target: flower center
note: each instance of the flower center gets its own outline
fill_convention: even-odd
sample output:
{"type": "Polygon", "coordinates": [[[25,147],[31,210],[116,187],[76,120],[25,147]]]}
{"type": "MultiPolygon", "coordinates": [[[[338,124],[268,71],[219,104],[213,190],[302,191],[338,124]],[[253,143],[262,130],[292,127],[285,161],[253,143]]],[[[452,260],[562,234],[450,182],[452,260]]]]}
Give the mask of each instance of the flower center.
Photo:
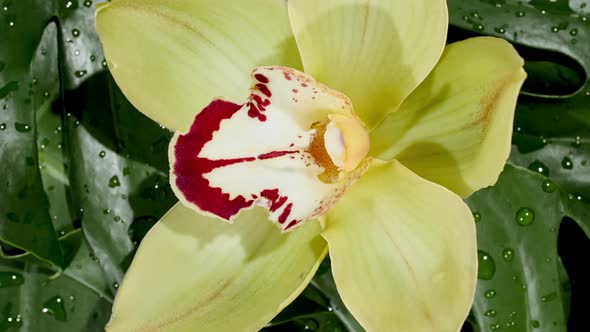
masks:
{"type": "Polygon", "coordinates": [[[366,156],[370,146],[370,140],[367,132],[360,121],[351,115],[337,114],[329,114],[327,122],[314,124],[313,127],[316,131],[309,148],[310,153],[318,164],[325,169],[318,177],[323,183],[332,183],[340,181],[343,176],[353,171],[366,156]]]}
{"type": "Polygon", "coordinates": [[[364,164],[369,148],[369,136],[362,123],[356,116],[347,97],[323,85],[307,75],[289,68],[277,67],[257,68],[252,74],[253,82],[250,97],[241,105],[219,99],[215,100],[197,115],[188,133],[177,133],[173,139],[170,146],[171,185],[178,198],[186,205],[200,212],[229,221],[243,209],[260,206],[269,210],[269,218],[284,230],[291,230],[306,221],[320,216],[332,207],[349,185],[365,171],[364,164]]]}

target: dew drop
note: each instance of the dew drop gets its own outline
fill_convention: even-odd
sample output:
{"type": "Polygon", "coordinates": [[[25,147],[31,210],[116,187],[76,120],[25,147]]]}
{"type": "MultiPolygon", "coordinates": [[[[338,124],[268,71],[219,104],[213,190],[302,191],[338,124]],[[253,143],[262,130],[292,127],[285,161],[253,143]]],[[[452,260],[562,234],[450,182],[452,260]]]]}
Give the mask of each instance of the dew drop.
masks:
{"type": "Polygon", "coordinates": [[[120,186],[120,182],[117,176],[115,175],[109,179],[109,187],[113,188],[118,187],[120,186]]]}
{"type": "Polygon", "coordinates": [[[524,17],[526,14],[526,12],[524,11],[517,11],[516,14],[516,16],[520,18],[520,17],[524,17]]]}
{"type": "Polygon", "coordinates": [[[5,288],[16,287],[22,285],[24,282],[24,278],[21,274],[10,272],[0,272],[0,288],[5,288]]]}
{"type": "Polygon", "coordinates": [[[59,321],[67,321],[67,314],[65,309],[64,302],[60,296],[56,296],[49,299],[43,303],[42,313],[55,317],[53,318],[59,321]]]}
{"type": "Polygon", "coordinates": [[[312,319],[306,319],[304,322],[304,330],[309,331],[314,331],[318,329],[319,325],[319,324],[316,320],[312,319]]]}
{"type": "Polygon", "coordinates": [[[491,324],[490,327],[491,330],[495,331],[499,329],[500,329],[500,325],[498,324],[491,324]]]}
{"type": "Polygon", "coordinates": [[[73,29],[72,31],[72,35],[77,38],[78,37],[80,36],[80,31],[77,29],[73,29]]]}
{"type": "Polygon", "coordinates": [[[530,322],[532,327],[535,328],[539,328],[540,326],[540,322],[537,320],[531,320],[531,322],[530,322]]]}
{"type": "Polygon", "coordinates": [[[5,130],[6,128],[6,123],[1,123],[0,126],[0,130],[5,130]]]}
{"type": "Polygon", "coordinates": [[[478,259],[479,263],[478,272],[478,278],[484,280],[490,280],[493,278],[496,269],[494,259],[486,252],[478,249],[478,259]]]}
{"type": "Polygon", "coordinates": [[[573,168],[573,163],[570,158],[566,157],[564,157],[561,163],[561,164],[564,169],[568,169],[568,170],[573,168]]]}
{"type": "Polygon", "coordinates": [[[472,215],[473,213],[473,217],[475,222],[479,222],[481,219],[481,214],[478,212],[473,212],[472,215]]]}
{"type": "Polygon", "coordinates": [[[532,171],[537,172],[547,177],[549,176],[550,172],[548,167],[538,160],[536,160],[528,166],[528,169],[532,171]]]}
{"type": "Polygon", "coordinates": [[[100,158],[104,158],[106,156],[106,152],[104,150],[99,152],[99,156],[100,158]]]}
{"type": "Polygon", "coordinates": [[[554,182],[549,179],[545,179],[542,183],[542,190],[547,193],[552,193],[556,191],[557,187],[554,182]]]}
{"type": "Polygon", "coordinates": [[[505,248],[502,253],[503,257],[504,260],[508,262],[512,262],[514,258],[514,250],[510,248],[505,248]]]}
{"type": "Polygon", "coordinates": [[[553,300],[553,299],[557,298],[557,294],[554,292],[551,293],[546,295],[541,298],[542,302],[548,302],[553,300]]]}
{"type": "Polygon", "coordinates": [[[570,31],[570,35],[575,36],[578,34],[578,30],[577,29],[573,29],[570,31]]]}
{"type": "Polygon", "coordinates": [[[92,1],[88,0],[86,0],[86,2],[85,0],[83,4],[86,8],[87,6],[87,8],[92,6],[92,1]]]}
{"type": "Polygon", "coordinates": [[[116,282],[115,281],[112,285],[114,289],[118,289],[119,288],[119,284],[116,282]]]}
{"type": "Polygon", "coordinates": [[[81,71],[77,71],[73,74],[77,77],[80,78],[84,77],[87,73],[87,71],[85,70],[79,70],[81,71]]]}
{"type": "Polygon", "coordinates": [[[19,132],[23,133],[27,133],[31,131],[33,129],[28,124],[16,123],[15,124],[15,129],[19,132]]]}
{"type": "Polygon", "coordinates": [[[517,223],[521,226],[528,226],[532,224],[535,218],[535,214],[533,210],[524,206],[517,211],[515,218],[517,223]]]}
{"type": "Polygon", "coordinates": [[[491,310],[487,310],[484,314],[485,316],[490,317],[494,317],[498,314],[497,313],[494,309],[489,309],[491,310]]]}
{"type": "Polygon", "coordinates": [[[490,289],[485,292],[485,297],[488,299],[494,298],[496,295],[496,291],[494,289],[490,289]]]}

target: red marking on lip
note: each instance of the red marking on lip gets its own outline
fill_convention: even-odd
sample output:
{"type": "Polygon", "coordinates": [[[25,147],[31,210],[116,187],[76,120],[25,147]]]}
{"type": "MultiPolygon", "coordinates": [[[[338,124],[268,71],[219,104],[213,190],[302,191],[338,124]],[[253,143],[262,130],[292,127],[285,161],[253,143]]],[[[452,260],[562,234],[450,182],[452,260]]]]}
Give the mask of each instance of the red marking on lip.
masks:
{"type": "Polygon", "coordinates": [[[279,157],[290,154],[299,153],[299,151],[273,151],[271,152],[259,155],[257,158],[260,160],[270,159],[279,157]]]}
{"type": "Polygon", "coordinates": [[[288,230],[294,226],[298,224],[299,221],[294,219],[294,220],[291,221],[284,229],[285,231],[288,230]]]}
{"type": "MultiPolygon", "coordinates": [[[[241,195],[231,199],[229,193],[225,193],[221,188],[212,187],[204,176],[215,169],[239,163],[270,159],[298,153],[300,151],[273,151],[256,156],[230,159],[213,160],[199,156],[204,146],[213,139],[214,133],[219,130],[223,121],[229,119],[237,113],[244,106],[218,99],[212,102],[199,113],[195,117],[193,124],[187,134],[179,135],[174,148],[174,163],[172,171],[176,178],[175,183],[177,188],[187,201],[195,205],[202,210],[216,215],[228,221],[242,209],[253,205],[258,196],[253,193],[248,195],[253,199],[247,199],[241,195]]],[[[288,197],[279,195],[278,188],[261,191],[260,196],[270,201],[270,211],[275,212],[287,202],[288,197]]],[[[284,224],[290,215],[293,204],[289,203],[284,209],[279,217],[279,222],[284,224]]],[[[249,102],[245,105],[249,115],[254,108],[258,113],[257,117],[264,117],[264,121],[267,117],[259,111],[254,102],[249,102]]],[[[270,104],[269,100],[264,100],[255,95],[252,99],[261,106],[270,104]]]]}
{"type": "Polygon", "coordinates": [[[254,74],[256,75],[254,76],[257,81],[264,83],[269,83],[269,79],[264,75],[259,73],[258,74],[254,74]]]}
{"type": "Polygon", "coordinates": [[[277,189],[267,189],[260,192],[261,196],[265,198],[269,201],[270,205],[269,210],[270,212],[274,212],[280,208],[288,199],[288,197],[286,196],[280,196],[279,194],[279,190],[277,189]]]}
{"type": "Polygon", "coordinates": [[[270,90],[265,84],[260,83],[255,85],[265,96],[270,97],[272,96],[272,92],[270,90]]]}
{"type": "Polygon", "coordinates": [[[204,211],[212,213],[224,219],[228,220],[242,209],[249,207],[253,204],[253,200],[248,200],[240,195],[231,200],[229,193],[225,193],[219,188],[211,187],[204,175],[216,168],[222,167],[237,163],[255,161],[253,157],[219,160],[213,160],[197,157],[206,143],[212,140],[214,132],[219,130],[221,122],[232,117],[243,106],[223,100],[214,100],[202,111],[196,115],[193,123],[188,133],[179,136],[174,147],[174,153],[175,159],[172,171],[176,177],[176,186],[186,200],[194,204],[204,211]]]}
{"type": "Polygon", "coordinates": [[[298,89],[292,89],[292,92],[297,93],[299,92],[298,89]]]}
{"type": "Polygon", "coordinates": [[[289,203],[284,209],[280,216],[279,215],[278,221],[280,224],[284,224],[287,220],[291,212],[293,204],[291,203],[289,203]]]}
{"type": "Polygon", "coordinates": [[[305,83],[301,83],[302,88],[303,87],[307,87],[308,85],[305,83]]]}

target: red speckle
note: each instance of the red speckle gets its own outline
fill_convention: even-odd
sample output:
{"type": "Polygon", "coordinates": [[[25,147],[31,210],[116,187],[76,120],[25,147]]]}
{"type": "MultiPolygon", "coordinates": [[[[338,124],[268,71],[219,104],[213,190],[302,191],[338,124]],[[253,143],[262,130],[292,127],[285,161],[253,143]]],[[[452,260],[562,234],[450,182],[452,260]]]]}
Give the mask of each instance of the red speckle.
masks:
{"type": "Polygon", "coordinates": [[[285,226],[285,230],[287,230],[291,228],[297,224],[298,222],[298,221],[294,219],[294,220],[291,221],[287,226],[286,228],[285,226]]]}
{"type": "Polygon", "coordinates": [[[280,224],[284,224],[289,216],[291,212],[293,204],[291,203],[289,203],[285,208],[281,214],[278,219],[278,221],[280,224]]]}
{"type": "Polygon", "coordinates": [[[300,91],[297,89],[292,89],[292,92],[297,93],[300,91]]]}
{"type": "Polygon", "coordinates": [[[277,210],[287,201],[288,197],[284,196],[280,196],[279,193],[278,189],[267,189],[265,190],[264,190],[260,193],[262,197],[266,198],[270,203],[270,207],[269,208],[270,212],[274,212],[277,210]]]}
{"type": "Polygon", "coordinates": [[[288,146],[291,147],[295,146],[294,145],[294,143],[292,143],[288,146]]]}
{"type": "Polygon", "coordinates": [[[305,83],[301,83],[302,88],[303,87],[307,87],[308,85],[305,83]]]}
{"type": "Polygon", "coordinates": [[[260,160],[270,159],[280,157],[289,154],[298,153],[298,151],[273,151],[271,152],[259,155],[257,158],[260,160]]]}
{"type": "Polygon", "coordinates": [[[247,104],[249,108],[248,111],[248,116],[250,116],[252,118],[256,118],[260,121],[263,122],[267,120],[266,115],[262,114],[260,110],[257,106],[252,103],[249,103],[247,104]]]}
{"type": "Polygon", "coordinates": [[[292,79],[289,73],[285,71],[283,73],[285,79],[288,80],[292,80],[292,79]]]}
{"type": "Polygon", "coordinates": [[[257,81],[264,83],[269,83],[269,79],[264,75],[259,73],[258,74],[254,74],[256,75],[254,76],[257,81]]]}
{"type": "Polygon", "coordinates": [[[204,178],[204,174],[211,172],[213,169],[237,163],[255,161],[254,157],[220,160],[213,160],[197,157],[206,143],[212,140],[214,132],[218,130],[222,121],[231,118],[242,106],[227,101],[219,100],[214,100],[205,109],[195,116],[195,120],[187,134],[179,136],[174,148],[175,159],[173,168],[173,172],[176,177],[176,185],[187,201],[191,202],[203,210],[214,214],[227,220],[244,208],[249,207],[253,204],[253,200],[247,200],[240,195],[231,200],[229,194],[223,193],[221,189],[211,187],[208,180],[204,178]]]}
{"type": "Polygon", "coordinates": [[[268,97],[271,97],[272,95],[271,91],[268,88],[265,84],[259,83],[260,84],[256,84],[256,88],[258,88],[262,93],[268,97]]]}

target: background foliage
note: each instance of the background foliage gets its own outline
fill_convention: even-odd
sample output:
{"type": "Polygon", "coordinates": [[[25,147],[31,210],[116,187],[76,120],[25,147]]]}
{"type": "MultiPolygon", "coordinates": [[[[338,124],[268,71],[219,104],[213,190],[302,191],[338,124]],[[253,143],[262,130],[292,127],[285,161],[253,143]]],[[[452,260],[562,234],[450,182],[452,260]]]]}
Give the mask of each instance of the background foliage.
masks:
{"type": "MultiPolygon", "coordinates": [[[[94,28],[94,0],[0,0],[0,221],[0,331],[102,331],[109,316],[111,301],[142,237],[175,200],[168,186],[166,150],[171,134],[136,111],[123,96],[108,73],[94,28]]],[[[496,186],[478,192],[468,199],[478,230],[480,267],[477,297],[464,331],[583,331],[585,301],[590,294],[585,254],[590,248],[590,89],[587,85],[590,62],[590,0],[448,0],[451,19],[449,42],[484,34],[511,40],[525,59],[528,77],[517,107],[511,158],[496,186]]],[[[264,330],[268,331],[363,331],[338,298],[327,260],[305,292],[264,330]]]]}

